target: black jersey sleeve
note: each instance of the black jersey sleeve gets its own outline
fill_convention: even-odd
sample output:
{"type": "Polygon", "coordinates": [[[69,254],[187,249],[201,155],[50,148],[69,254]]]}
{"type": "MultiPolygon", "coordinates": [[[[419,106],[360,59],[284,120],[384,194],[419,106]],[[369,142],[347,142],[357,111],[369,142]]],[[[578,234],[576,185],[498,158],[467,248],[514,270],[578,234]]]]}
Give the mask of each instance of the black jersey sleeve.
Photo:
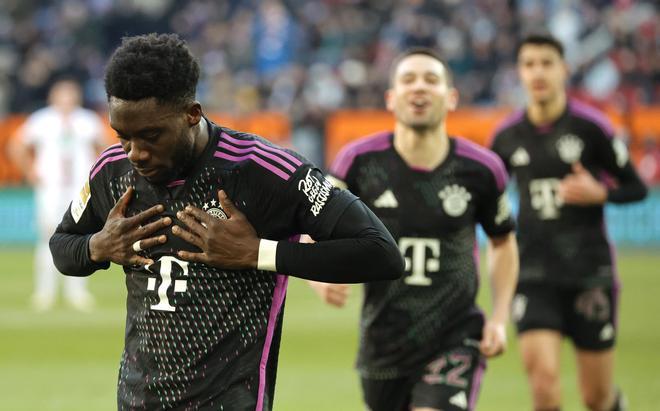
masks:
{"type": "Polygon", "coordinates": [[[494,237],[506,234],[514,230],[515,224],[511,212],[510,202],[506,193],[499,190],[493,190],[487,194],[479,205],[477,211],[477,216],[478,220],[485,232],[490,237],[494,237]]]}
{"type": "Polygon", "coordinates": [[[307,164],[301,166],[291,178],[280,196],[273,197],[284,203],[276,207],[289,212],[298,232],[308,234],[317,242],[313,244],[279,242],[277,253],[277,269],[282,273],[319,281],[351,283],[399,278],[403,271],[403,262],[395,242],[391,235],[377,217],[355,196],[346,190],[337,189],[328,181],[320,170],[307,164]]]}
{"type": "Polygon", "coordinates": [[[490,150],[497,154],[502,161],[507,172],[511,174],[511,166],[507,159],[510,158],[509,148],[507,146],[507,128],[500,127],[495,131],[490,140],[487,146],[490,150]]]}
{"type": "Polygon", "coordinates": [[[102,210],[107,208],[107,202],[103,194],[104,192],[100,174],[94,180],[86,182],[84,186],[66,211],[61,222],[50,239],[49,244],[55,265],[59,271],[66,275],[75,276],[87,276],[100,269],[106,269],[111,265],[107,262],[97,264],[90,259],[88,243],[91,236],[102,229],[105,221],[102,210]]]}
{"type": "Polygon", "coordinates": [[[504,165],[499,156],[493,156],[492,167],[496,167],[497,170],[485,170],[486,174],[485,181],[481,186],[483,190],[480,201],[477,205],[476,214],[477,220],[481,225],[485,232],[490,237],[501,236],[514,230],[515,226],[511,211],[510,203],[506,192],[506,188],[508,184],[508,176],[504,165]],[[499,181],[495,176],[494,171],[500,176],[499,181]]]}
{"type": "Polygon", "coordinates": [[[595,142],[597,159],[603,169],[615,179],[615,186],[608,188],[608,194],[607,201],[614,203],[627,203],[641,200],[646,197],[648,190],[637,173],[630,159],[626,145],[621,139],[611,135],[607,135],[597,127],[595,133],[596,137],[595,142]]]}

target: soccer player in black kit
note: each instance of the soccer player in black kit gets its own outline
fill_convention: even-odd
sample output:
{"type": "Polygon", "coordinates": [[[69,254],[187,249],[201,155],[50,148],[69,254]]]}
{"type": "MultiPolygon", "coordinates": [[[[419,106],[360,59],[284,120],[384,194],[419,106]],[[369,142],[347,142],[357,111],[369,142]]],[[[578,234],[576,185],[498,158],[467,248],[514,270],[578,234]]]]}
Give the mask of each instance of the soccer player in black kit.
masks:
{"type": "MultiPolygon", "coordinates": [[[[494,153],[467,140],[447,135],[445,124],[446,114],[456,106],[458,97],[446,65],[429,49],[416,48],[404,52],[392,65],[391,84],[386,96],[387,108],[394,113],[396,120],[394,132],[385,132],[359,140],[343,148],[331,168],[331,175],[338,186],[346,187],[369,205],[392,233],[406,262],[405,276],[401,279],[365,285],[357,366],[361,378],[364,401],[371,411],[426,410],[474,410],[486,357],[496,356],[505,350],[506,339],[505,327],[516,282],[518,259],[511,215],[504,189],[508,178],[502,162],[494,153]],[[476,224],[481,224],[489,238],[489,272],[492,282],[494,309],[487,321],[475,302],[479,282],[478,273],[476,224]]],[[[311,284],[327,303],[342,306],[346,295],[346,284],[311,284]]]]}
{"type": "Polygon", "coordinates": [[[623,410],[624,403],[613,382],[614,345],[617,325],[617,302],[619,287],[613,252],[606,235],[603,207],[605,202],[624,203],[641,200],[646,194],[646,189],[632,166],[624,143],[615,137],[612,126],[602,113],[567,97],[565,86],[568,74],[561,44],[550,35],[535,34],[522,39],[517,54],[519,75],[529,99],[526,109],[511,116],[495,133],[491,148],[500,156],[515,179],[520,194],[520,212],[518,218],[518,237],[521,267],[512,316],[517,325],[522,356],[532,391],[534,410],[560,410],[559,356],[562,336],[570,337],[575,347],[580,391],[585,405],[593,411],[623,410]],[[607,181],[616,182],[608,186],[607,181]]]}
{"type": "Polygon", "coordinates": [[[56,266],[67,275],[86,276],[113,263],[123,265],[128,296],[125,343],[118,379],[118,408],[122,410],[271,410],[272,405],[287,275],[325,281],[353,282],[394,279],[402,275],[403,263],[396,244],[381,222],[353,194],[333,188],[320,171],[294,152],[277,147],[262,138],[217,126],[206,119],[194,95],[200,68],[183,41],[175,35],[149,35],[125,38],[108,63],[105,80],[111,125],[121,142],[107,149],[92,168],[88,182],[70,206],[50,243],[56,266]],[[286,241],[300,233],[311,233],[320,241],[314,245],[286,241]]]}

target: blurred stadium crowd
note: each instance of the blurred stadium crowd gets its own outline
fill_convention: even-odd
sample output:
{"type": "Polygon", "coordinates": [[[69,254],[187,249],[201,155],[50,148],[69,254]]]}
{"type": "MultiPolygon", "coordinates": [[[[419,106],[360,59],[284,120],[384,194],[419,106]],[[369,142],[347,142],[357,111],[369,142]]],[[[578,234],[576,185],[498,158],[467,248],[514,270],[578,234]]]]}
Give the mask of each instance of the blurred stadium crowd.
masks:
{"type": "Polygon", "coordinates": [[[87,104],[97,108],[105,103],[102,81],[104,64],[111,49],[119,43],[121,36],[149,32],[176,31],[189,41],[201,61],[204,71],[200,94],[207,109],[229,112],[265,109],[290,111],[298,122],[318,112],[346,107],[381,107],[391,56],[410,45],[438,46],[454,71],[464,104],[519,105],[513,62],[514,46],[519,34],[545,25],[567,45],[567,56],[575,74],[572,82],[591,100],[624,100],[620,103],[657,103],[660,95],[659,24],[652,2],[623,0],[508,0],[316,0],[187,0],[3,0],[0,6],[0,44],[1,112],[29,112],[42,105],[52,77],[64,73],[80,78],[85,84],[87,104]]]}
{"type": "Polygon", "coordinates": [[[381,108],[388,77],[387,68],[393,56],[410,45],[434,46],[441,50],[454,72],[463,105],[522,105],[522,93],[517,84],[513,53],[520,34],[544,26],[567,45],[567,59],[574,73],[571,88],[582,98],[595,103],[608,102],[623,111],[638,104],[657,104],[660,99],[660,24],[653,1],[609,0],[313,0],[54,0],[3,0],[0,4],[0,114],[31,111],[44,105],[47,91],[54,78],[65,75],[79,79],[84,86],[86,105],[104,112],[103,69],[109,53],[124,35],[173,31],[187,39],[202,64],[203,72],[198,95],[207,110],[239,115],[260,110],[284,111],[290,116],[295,138],[321,143],[325,115],[339,108],[381,108]]]}

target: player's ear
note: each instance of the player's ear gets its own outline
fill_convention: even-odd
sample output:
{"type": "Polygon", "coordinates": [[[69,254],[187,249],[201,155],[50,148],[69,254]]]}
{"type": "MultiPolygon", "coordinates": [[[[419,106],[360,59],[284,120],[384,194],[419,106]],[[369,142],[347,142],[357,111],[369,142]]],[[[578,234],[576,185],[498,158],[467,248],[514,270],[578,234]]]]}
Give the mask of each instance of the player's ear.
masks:
{"type": "Polygon", "coordinates": [[[194,101],[188,105],[186,109],[186,115],[187,121],[190,126],[194,126],[198,124],[201,120],[202,114],[202,110],[200,102],[194,101]]]}
{"type": "Polygon", "coordinates": [[[458,105],[459,99],[459,94],[457,89],[453,87],[450,87],[447,92],[447,107],[448,111],[452,111],[456,109],[458,105]]]}
{"type": "Polygon", "coordinates": [[[391,112],[395,111],[394,110],[394,106],[393,89],[389,88],[385,92],[384,96],[387,110],[391,112]]]}

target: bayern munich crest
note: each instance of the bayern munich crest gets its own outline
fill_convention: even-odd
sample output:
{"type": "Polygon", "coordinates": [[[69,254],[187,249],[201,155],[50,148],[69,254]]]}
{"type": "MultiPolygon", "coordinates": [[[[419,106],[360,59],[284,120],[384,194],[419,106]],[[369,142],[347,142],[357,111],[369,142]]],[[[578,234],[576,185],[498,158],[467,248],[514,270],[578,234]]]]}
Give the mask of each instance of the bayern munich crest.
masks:
{"type": "Polygon", "coordinates": [[[444,187],[438,194],[439,198],[443,201],[443,207],[448,216],[457,217],[463,215],[467,209],[468,203],[471,199],[471,194],[463,187],[455,184],[444,187]]]}
{"type": "Polygon", "coordinates": [[[577,136],[573,134],[567,134],[561,137],[560,137],[556,144],[557,150],[562,161],[568,164],[572,164],[576,162],[580,159],[584,146],[583,141],[577,136]]]}
{"type": "Polygon", "coordinates": [[[226,219],[228,218],[226,213],[220,208],[219,207],[217,200],[213,200],[208,203],[204,203],[202,208],[205,211],[210,215],[216,218],[221,219],[226,219]]]}

